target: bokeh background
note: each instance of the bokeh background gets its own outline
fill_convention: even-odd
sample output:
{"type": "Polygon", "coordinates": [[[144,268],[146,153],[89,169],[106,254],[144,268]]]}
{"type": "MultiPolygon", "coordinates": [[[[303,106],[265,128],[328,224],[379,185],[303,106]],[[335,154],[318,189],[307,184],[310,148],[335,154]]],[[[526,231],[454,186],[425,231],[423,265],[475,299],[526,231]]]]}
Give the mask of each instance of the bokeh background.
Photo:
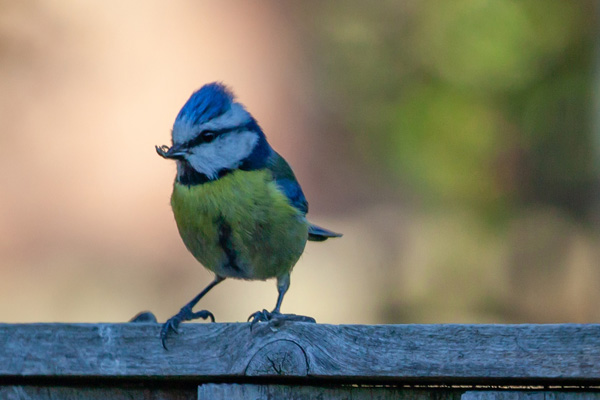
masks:
{"type": "MultiPolygon", "coordinates": [[[[172,121],[190,93],[205,83],[218,80],[228,84],[261,124],[273,146],[291,162],[311,204],[311,221],[346,234],[343,239],[310,244],[294,271],[283,311],[314,316],[321,323],[600,322],[600,48],[597,0],[458,0],[250,2],[240,1],[83,1],[0,0],[0,322],[64,321],[71,322],[126,321],[140,311],[151,310],[164,322],[212,279],[186,251],[178,235],[168,202],[176,166],[156,156],[153,145],[169,143],[172,121]]],[[[228,281],[216,288],[200,303],[223,321],[244,321],[251,312],[275,305],[275,283],[228,281]]]]}

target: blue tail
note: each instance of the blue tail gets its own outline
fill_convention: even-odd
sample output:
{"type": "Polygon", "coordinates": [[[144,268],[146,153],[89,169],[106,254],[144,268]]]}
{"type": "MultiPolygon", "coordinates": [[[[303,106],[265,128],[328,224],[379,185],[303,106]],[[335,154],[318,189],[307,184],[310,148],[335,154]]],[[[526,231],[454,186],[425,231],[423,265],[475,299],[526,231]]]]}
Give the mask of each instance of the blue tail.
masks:
{"type": "Polygon", "coordinates": [[[324,241],[329,238],[340,237],[343,235],[326,229],[312,224],[309,227],[309,232],[308,241],[324,241]]]}

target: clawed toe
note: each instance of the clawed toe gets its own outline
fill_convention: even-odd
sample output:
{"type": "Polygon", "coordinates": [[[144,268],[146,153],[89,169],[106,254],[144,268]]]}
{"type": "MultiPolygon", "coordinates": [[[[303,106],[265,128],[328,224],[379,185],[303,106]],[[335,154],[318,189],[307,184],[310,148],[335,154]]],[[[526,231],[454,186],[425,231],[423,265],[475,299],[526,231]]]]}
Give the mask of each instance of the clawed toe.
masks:
{"type": "Polygon", "coordinates": [[[201,311],[193,313],[191,313],[189,317],[185,320],[203,319],[204,320],[209,319],[212,321],[210,322],[215,322],[215,318],[213,314],[210,311],[206,310],[201,310],[201,311]]]}
{"type": "Polygon", "coordinates": [[[307,316],[292,314],[282,314],[276,311],[270,312],[266,310],[262,310],[254,313],[249,316],[248,321],[251,322],[251,330],[259,322],[267,322],[275,324],[277,326],[284,322],[288,321],[295,322],[299,322],[316,323],[316,320],[314,318],[307,316]]]}
{"type": "Polygon", "coordinates": [[[168,320],[162,327],[160,334],[162,345],[165,350],[168,350],[166,343],[167,338],[171,332],[178,334],[178,327],[182,320],[176,315],[168,320]]]}
{"type": "Polygon", "coordinates": [[[163,348],[167,351],[166,341],[168,337],[171,332],[177,334],[179,333],[178,329],[181,322],[186,321],[197,319],[209,319],[213,322],[215,322],[215,317],[211,312],[207,310],[203,310],[193,313],[190,308],[184,306],[179,313],[172,317],[168,320],[163,325],[161,329],[160,336],[163,348]]]}
{"type": "Polygon", "coordinates": [[[258,311],[250,315],[247,320],[248,322],[252,321],[252,324],[259,322],[265,322],[271,319],[271,317],[272,313],[268,312],[267,310],[263,309],[262,311],[258,311]]]}

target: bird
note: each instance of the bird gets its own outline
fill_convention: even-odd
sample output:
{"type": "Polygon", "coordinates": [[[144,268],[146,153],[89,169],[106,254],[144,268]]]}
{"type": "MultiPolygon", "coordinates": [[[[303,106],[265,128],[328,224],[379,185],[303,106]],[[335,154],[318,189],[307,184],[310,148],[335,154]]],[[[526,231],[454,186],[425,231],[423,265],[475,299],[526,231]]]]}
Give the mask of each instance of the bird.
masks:
{"type": "Polygon", "coordinates": [[[283,157],[272,148],[257,121],[235,97],[230,88],[220,82],[207,83],[192,94],[177,115],[171,133],[172,145],[155,146],[157,153],[165,159],[175,160],[177,169],[171,197],[171,206],[179,233],[187,249],[204,267],[214,273],[215,277],[202,291],[162,325],[160,336],[164,349],[170,333],[177,333],[181,322],[199,319],[215,321],[214,315],[209,310],[193,311],[194,307],[212,288],[226,279],[259,280],[276,279],[278,295],[274,309],[258,311],[250,315],[251,327],[258,322],[287,321],[316,322],[312,317],[281,313],[281,304],[290,284],[290,273],[303,252],[307,241],[322,241],[343,235],[310,223],[307,219],[308,203],[292,169],[283,157]]]}

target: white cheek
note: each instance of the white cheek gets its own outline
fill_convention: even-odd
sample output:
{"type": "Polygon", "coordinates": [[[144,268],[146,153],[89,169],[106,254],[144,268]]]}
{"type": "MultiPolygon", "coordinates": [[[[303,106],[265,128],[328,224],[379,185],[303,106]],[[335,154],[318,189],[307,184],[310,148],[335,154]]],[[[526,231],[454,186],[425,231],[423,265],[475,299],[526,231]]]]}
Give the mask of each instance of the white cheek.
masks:
{"type": "Polygon", "coordinates": [[[187,158],[187,160],[195,170],[204,174],[208,177],[212,179],[217,177],[219,172],[224,169],[236,169],[244,159],[248,157],[252,152],[258,140],[258,134],[248,131],[224,134],[213,141],[213,142],[197,146],[187,158]]]}

